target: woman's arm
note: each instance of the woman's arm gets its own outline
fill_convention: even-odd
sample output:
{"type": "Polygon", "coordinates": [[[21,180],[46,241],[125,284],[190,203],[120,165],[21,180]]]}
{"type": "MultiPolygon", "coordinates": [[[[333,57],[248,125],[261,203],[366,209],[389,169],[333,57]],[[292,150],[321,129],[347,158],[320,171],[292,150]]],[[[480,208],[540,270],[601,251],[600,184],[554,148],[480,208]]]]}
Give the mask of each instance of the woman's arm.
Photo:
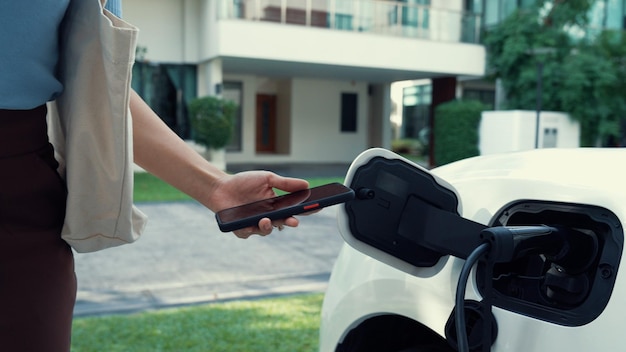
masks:
{"type": "MultiPolygon", "coordinates": [[[[273,187],[289,192],[307,188],[308,181],[284,177],[265,171],[251,171],[230,175],[216,168],[190,147],[171,130],[142,99],[134,90],[131,94],[130,107],[133,120],[134,152],[135,162],[149,172],[194,198],[214,212],[237,205],[274,196],[273,187]]],[[[246,238],[253,234],[268,235],[272,230],[272,226],[298,226],[298,220],[293,217],[272,223],[269,219],[262,219],[257,227],[234,231],[238,237],[246,238]]]]}

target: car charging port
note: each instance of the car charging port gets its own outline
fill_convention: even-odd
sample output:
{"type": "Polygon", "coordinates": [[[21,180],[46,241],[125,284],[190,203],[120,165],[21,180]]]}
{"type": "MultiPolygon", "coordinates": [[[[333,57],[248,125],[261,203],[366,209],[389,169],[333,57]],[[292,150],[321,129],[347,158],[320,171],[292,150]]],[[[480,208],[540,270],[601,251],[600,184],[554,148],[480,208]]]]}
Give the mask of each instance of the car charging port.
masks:
{"type": "Polygon", "coordinates": [[[482,288],[483,299],[479,305],[480,311],[489,317],[494,300],[493,287],[493,268],[498,263],[507,264],[531,256],[538,256],[549,263],[549,268],[542,278],[541,290],[548,302],[560,307],[573,307],[584,303],[591,291],[589,273],[598,257],[598,240],[595,234],[576,230],[566,226],[528,225],[521,226],[497,226],[485,228],[479,234],[481,243],[468,255],[459,275],[455,301],[455,308],[446,325],[446,335],[448,340],[455,343],[459,352],[474,350],[469,342],[475,331],[481,331],[482,342],[481,349],[488,350],[496,337],[497,326],[492,318],[483,318],[481,324],[472,324],[473,318],[466,319],[468,301],[464,297],[471,269],[478,261],[483,261],[479,271],[483,273],[478,281],[482,288]],[[451,326],[456,327],[452,331],[451,326]]]}
{"type": "Polygon", "coordinates": [[[565,307],[578,305],[587,297],[590,288],[589,277],[586,273],[596,260],[598,253],[598,240],[594,233],[587,231],[583,232],[572,228],[556,225],[558,226],[530,226],[496,227],[484,229],[480,236],[491,244],[491,260],[498,263],[509,262],[533,255],[541,256],[550,267],[544,275],[541,291],[545,298],[556,305],[565,307]]]}
{"type": "Polygon", "coordinates": [[[506,206],[494,217],[490,228],[484,230],[488,238],[493,229],[505,229],[524,228],[538,224],[547,224],[551,231],[545,237],[540,235],[524,239],[525,244],[518,244],[513,252],[507,252],[508,260],[495,260],[491,270],[480,270],[489,264],[485,261],[479,262],[478,278],[479,290],[490,290],[493,305],[528,316],[566,326],[579,326],[589,323],[602,313],[610,297],[614,285],[623,247],[623,230],[618,218],[611,212],[603,208],[586,205],[538,201],[518,201],[506,206]],[[490,275],[489,284],[484,284],[485,275],[490,275]]]}

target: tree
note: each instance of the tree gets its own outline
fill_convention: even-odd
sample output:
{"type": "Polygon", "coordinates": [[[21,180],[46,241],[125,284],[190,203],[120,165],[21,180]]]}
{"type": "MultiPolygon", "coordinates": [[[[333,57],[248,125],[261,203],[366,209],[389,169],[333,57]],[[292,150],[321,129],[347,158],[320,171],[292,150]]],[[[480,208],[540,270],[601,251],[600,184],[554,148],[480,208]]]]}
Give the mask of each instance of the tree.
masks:
{"type": "Polygon", "coordinates": [[[607,94],[611,99],[607,102],[610,113],[606,121],[600,127],[600,134],[608,136],[609,139],[621,140],[622,146],[626,145],[625,143],[626,125],[626,98],[623,96],[626,91],[626,36],[623,30],[617,31],[603,31],[598,38],[597,43],[602,54],[608,57],[613,68],[611,72],[614,79],[614,83],[607,94]]]}
{"type": "Polygon", "coordinates": [[[612,135],[620,135],[619,122],[626,113],[622,88],[626,72],[624,65],[626,54],[623,37],[602,33],[598,35],[589,35],[587,14],[594,0],[540,0],[534,7],[519,10],[495,27],[486,30],[484,40],[488,53],[488,71],[492,78],[501,78],[506,96],[506,108],[533,110],[537,107],[537,82],[542,80],[541,110],[565,111],[581,123],[581,145],[595,145],[598,139],[603,140],[612,135]]]}
{"type": "Polygon", "coordinates": [[[578,53],[563,61],[563,71],[567,73],[562,80],[562,89],[559,94],[562,109],[578,120],[581,126],[581,145],[595,145],[597,139],[603,140],[609,136],[619,133],[619,124],[615,123],[618,118],[619,109],[616,109],[615,102],[623,98],[615,96],[612,90],[617,88],[618,82],[614,73],[614,68],[610,61],[599,52],[597,45],[584,45],[579,47],[578,53]]]}

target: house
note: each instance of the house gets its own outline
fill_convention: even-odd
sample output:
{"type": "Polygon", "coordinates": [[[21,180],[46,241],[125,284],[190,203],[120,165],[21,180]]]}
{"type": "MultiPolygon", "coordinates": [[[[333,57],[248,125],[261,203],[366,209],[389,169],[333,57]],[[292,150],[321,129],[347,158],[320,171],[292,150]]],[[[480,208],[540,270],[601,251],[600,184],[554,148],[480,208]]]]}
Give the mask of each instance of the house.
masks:
{"type": "Polygon", "coordinates": [[[172,128],[184,138],[191,136],[185,109],[188,101],[197,96],[218,95],[236,102],[239,108],[234,134],[226,155],[228,164],[260,163],[265,164],[292,163],[349,163],[362,151],[371,147],[390,147],[392,131],[390,116],[393,109],[390,93],[391,84],[398,81],[428,79],[432,82],[432,105],[455,99],[459,80],[480,77],[485,73],[485,48],[479,44],[480,15],[467,10],[467,0],[415,0],[393,1],[371,0],[124,0],[123,18],[140,28],[133,86],[172,128]]]}

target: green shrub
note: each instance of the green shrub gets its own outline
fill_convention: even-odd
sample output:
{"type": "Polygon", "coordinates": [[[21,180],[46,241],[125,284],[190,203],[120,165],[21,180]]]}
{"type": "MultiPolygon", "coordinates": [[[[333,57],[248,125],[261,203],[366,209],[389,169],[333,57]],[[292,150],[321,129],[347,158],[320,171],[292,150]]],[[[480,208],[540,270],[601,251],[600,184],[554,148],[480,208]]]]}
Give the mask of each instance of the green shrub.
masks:
{"type": "Polygon", "coordinates": [[[192,137],[194,141],[208,148],[217,149],[224,148],[229,142],[232,136],[235,116],[237,106],[234,102],[211,96],[197,98],[192,100],[189,104],[190,121],[192,128],[192,137]]]}
{"type": "Polygon", "coordinates": [[[416,139],[410,139],[396,139],[391,142],[391,147],[392,151],[398,154],[404,154],[416,156],[421,156],[423,153],[424,147],[420,141],[416,139]]]}
{"type": "Polygon", "coordinates": [[[435,135],[434,156],[434,163],[438,166],[444,165],[459,160],[479,155],[478,143],[479,141],[479,134],[478,130],[482,112],[488,108],[479,101],[467,100],[458,100],[445,103],[438,106],[435,111],[435,124],[434,131],[435,135]]]}

